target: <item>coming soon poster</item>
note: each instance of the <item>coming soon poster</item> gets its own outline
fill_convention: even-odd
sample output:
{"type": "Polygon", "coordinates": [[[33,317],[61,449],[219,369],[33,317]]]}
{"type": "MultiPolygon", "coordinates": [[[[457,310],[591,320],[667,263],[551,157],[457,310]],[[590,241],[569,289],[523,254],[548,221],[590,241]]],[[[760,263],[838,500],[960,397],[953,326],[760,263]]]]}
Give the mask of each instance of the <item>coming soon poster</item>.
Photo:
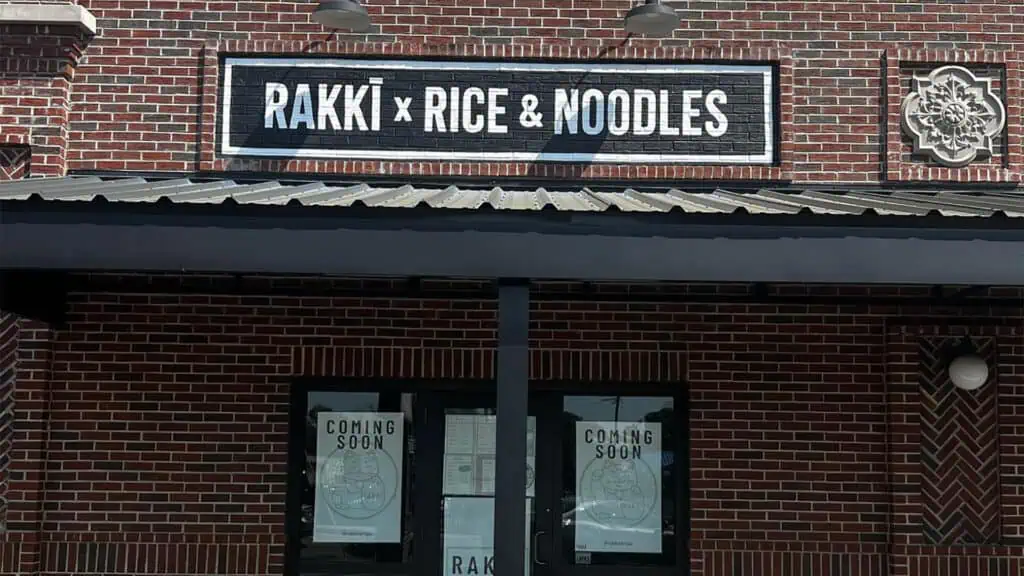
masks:
{"type": "Polygon", "coordinates": [[[401,541],[403,440],[403,413],[320,412],[317,417],[317,470],[316,474],[313,541],[320,542],[396,543],[401,541]]]}
{"type": "Polygon", "coordinates": [[[576,422],[576,473],[575,550],[583,552],[662,553],[662,516],[661,423],[576,422]]]}

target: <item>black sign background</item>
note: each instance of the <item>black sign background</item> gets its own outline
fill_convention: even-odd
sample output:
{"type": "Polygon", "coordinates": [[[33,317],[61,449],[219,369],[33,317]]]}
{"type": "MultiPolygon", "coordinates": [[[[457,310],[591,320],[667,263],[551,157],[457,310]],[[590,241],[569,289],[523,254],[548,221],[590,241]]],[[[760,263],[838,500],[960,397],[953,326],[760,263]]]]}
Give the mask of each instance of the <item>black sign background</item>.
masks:
{"type": "MultiPolygon", "coordinates": [[[[770,66],[667,64],[554,64],[506,63],[517,70],[495,70],[502,63],[482,63],[270,58],[227,58],[223,64],[219,133],[222,154],[238,156],[415,160],[530,160],[566,162],[772,164],[775,116],[772,95],[774,77],[770,66]],[[554,133],[555,90],[579,90],[580,95],[589,88],[599,88],[605,95],[617,88],[632,94],[634,89],[668,90],[669,124],[678,129],[682,120],[682,90],[723,91],[729,100],[718,106],[728,119],[728,130],[717,138],[703,130],[706,121],[715,120],[705,107],[704,96],[693,101],[700,114],[692,123],[702,128],[700,136],[660,135],[610,134],[607,128],[598,135],[554,133]],[[288,86],[287,118],[291,116],[292,100],[298,83],[309,84],[315,109],[318,83],[367,85],[371,77],[382,78],[380,131],[321,130],[268,128],[264,127],[265,87],[269,81],[288,86]],[[508,128],[506,133],[424,132],[424,90],[426,86],[469,88],[508,88],[509,94],[500,102],[506,109],[499,121],[508,128]],[[522,127],[523,96],[535,95],[543,118],[541,127],[522,127]],[[411,121],[395,121],[397,109],[394,97],[411,98],[411,121]],[[230,97],[226,96],[222,83],[230,81],[230,97]],[[371,62],[375,68],[353,67],[371,62]],[[467,64],[477,69],[454,69],[467,64]],[[224,113],[229,113],[229,121],[225,126],[224,113]],[[668,72],[652,73],[654,67],[668,72]]],[[[342,121],[343,91],[335,106],[342,121]]],[[[369,92],[362,103],[369,123],[369,92]]],[[[477,109],[486,116],[486,101],[477,109]]]]}

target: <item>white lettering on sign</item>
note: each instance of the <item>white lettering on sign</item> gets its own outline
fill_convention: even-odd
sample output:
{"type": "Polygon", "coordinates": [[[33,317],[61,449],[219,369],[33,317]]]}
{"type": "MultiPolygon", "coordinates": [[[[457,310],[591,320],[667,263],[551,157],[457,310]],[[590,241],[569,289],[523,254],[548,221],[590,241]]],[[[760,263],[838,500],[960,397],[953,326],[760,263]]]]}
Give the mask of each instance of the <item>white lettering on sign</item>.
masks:
{"type": "MultiPolygon", "coordinates": [[[[705,95],[701,90],[682,90],[681,95],[682,111],[680,124],[673,124],[670,90],[615,89],[606,94],[598,88],[588,88],[581,93],[579,89],[555,89],[553,134],[598,136],[606,132],[614,136],[636,135],[685,136],[698,137],[705,134],[718,138],[726,133],[729,123],[720,106],[729,101],[723,90],[714,89],[705,95]],[[705,112],[713,118],[701,124],[694,122],[705,112]]],[[[265,84],[264,109],[264,128],[380,132],[383,78],[370,78],[367,85],[318,84],[314,87],[306,83],[297,84],[293,95],[283,83],[269,82],[265,84]]],[[[451,87],[429,86],[424,89],[423,132],[506,134],[509,127],[504,122],[509,88],[451,87]]],[[[522,127],[540,128],[542,116],[536,111],[537,97],[527,93],[523,98],[522,127]]],[[[397,107],[395,121],[411,121],[411,97],[393,97],[397,107]]]]}
{"type": "Polygon", "coordinates": [[[655,93],[651,90],[642,89],[634,91],[634,97],[635,103],[633,121],[633,134],[644,136],[653,134],[655,129],[657,112],[654,103],[655,93]]]}
{"type": "Polygon", "coordinates": [[[321,83],[318,88],[318,121],[317,125],[319,130],[325,130],[327,121],[330,120],[332,130],[340,130],[340,122],[335,109],[335,103],[341,92],[342,86],[338,85],[329,86],[321,83]]]}
{"type": "Polygon", "coordinates": [[[709,112],[717,123],[710,121],[705,122],[705,130],[713,137],[721,137],[726,133],[728,126],[728,120],[726,116],[719,107],[720,104],[726,104],[728,100],[726,94],[721,90],[716,89],[711,91],[706,99],[705,104],[709,112]]]}
{"type": "Polygon", "coordinates": [[[455,86],[446,91],[443,87],[431,86],[424,89],[424,132],[455,133],[462,131],[472,134],[482,132],[486,127],[486,132],[490,134],[508,133],[508,126],[500,123],[501,118],[507,112],[502,99],[508,96],[509,90],[505,88],[489,88],[486,92],[481,88],[473,86],[461,91],[455,86]],[[446,125],[445,116],[447,111],[449,120],[446,125]]]}
{"type": "Polygon", "coordinates": [[[310,130],[314,130],[377,131],[381,130],[381,94],[382,78],[370,78],[366,85],[319,84],[315,85],[316,100],[313,99],[313,87],[307,83],[296,84],[294,95],[290,95],[287,85],[269,81],[265,86],[264,111],[264,127],[295,130],[301,127],[310,130]],[[342,100],[342,117],[338,115],[338,98],[342,100]]]}
{"type": "MultiPolygon", "coordinates": [[[[670,118],[668,114],[658,114],[659,126],[659,131],[660,135],[677,136],[681,133],[679,127],[670,125],[670,118]]],[[[669,110],[669,94],[667,90],[659,90],[659,110],[669,110]]],[[[685,101],[685,92],[684,94],[684,103],[685,101]]]]}
{"type": "Polygon", "coordinates": [[[488,127],[487,129],[488,133],[508,133],[508,126],[499,123],[499,118],[506,113],[506,108],[502,105],[498,99],[507,97],[509,92],[507,88],[489,88],[488,92],[487,115],[488,127]]]}
{"type": "Polygon", "coordinates": [[[293,130],[297,129],[300,124],[304,124],[309,129],[314,129],[312,100],[310,92],[310,86],[307,84],[299,84],[296,88],[295,97],[292,108],[289,128],[293,130]]]}
{"type": "Polygon", "coordinates": [[[283,127],[287,125],[284,114],[284,108],[288,100],[288,90],[285,85],[278,83],[267,83],[265,87],[265,105],[264,128],[273,128],[276,124],[283,127]]]}
{"type": "Polygon", "coordinates": [[[606,130],[611,134],[619,136],[631,133],[638,136],[652,135],[656,128],[660,136],[702,136],[705,132],[713,138],[725,135],[729,122],[719,106],[728,102],[724,91],[716,89],[705,95],[702,90],[683,90],[681,94],[682,108],[681,127],[672,125],[669,90],[659,90],[657,94],[652,90],[640,89],[629,91],[618,89],[612,90],[606,98],[603,92],[596,88],[589,88],[582,93],[577,89],[556,89],[554,99],[554,123],[553,130],[555,135],[573,134],[599,135],[606,130]],[[694,119],[699,118],[703,112],[699,102],[703,102],[703,109],[715,119],[706,121],[703,126],[694,124],[694,119]]]}
{"type": "Polygon", "coordinates": [[[473,133],[478,133],[484,128],[485,122],[483,114],[479,112],[479,109],[473,109],[474,103],[478,106],[484,102],[484,93],[482,89],[475,87],[471,87],[466,90],[462,102],[462,124],[466,132],[473,133]]]}
{"type": "Polygon", "coordinates": [[[444,89],[439,87],[427,87],[425,90],[425,104],[424,127],[424,132],[446,132],[445,123],[443,116],[443,112],[445,108],[447,99],[447,95],[444,89]]]}

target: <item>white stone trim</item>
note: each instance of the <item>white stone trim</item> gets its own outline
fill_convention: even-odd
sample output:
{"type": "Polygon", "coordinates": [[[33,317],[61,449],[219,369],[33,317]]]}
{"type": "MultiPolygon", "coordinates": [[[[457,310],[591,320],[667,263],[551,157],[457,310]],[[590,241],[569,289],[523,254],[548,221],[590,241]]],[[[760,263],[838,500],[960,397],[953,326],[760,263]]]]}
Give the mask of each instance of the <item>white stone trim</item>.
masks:
{"type": "Polygon", "coordinates": [[[15,3],[13,4],[0,4],[0,24],[15,24],[61,26],[77,26],[89,35],[95,35],[97,23],[95,16],[82,6],[75,4],[31,4],[15,3]]]}
{"type": "Polygon", "coordinates": [[[927,153],[933,160],[946,167],[957,168],[969,165],[979,155],[991,156],[993,152],[993,138],[1003,131],[1006,121],[1006,110],[1000,96],[992,90],[993,79],[989,77],[978,77],[969,69],[955,65],[946,65],[932,70],[928,75],[914,74],[913,89],[905,98],[901,106],[901,123],[904,130],[913,139],[914,153],[927,153]]]}

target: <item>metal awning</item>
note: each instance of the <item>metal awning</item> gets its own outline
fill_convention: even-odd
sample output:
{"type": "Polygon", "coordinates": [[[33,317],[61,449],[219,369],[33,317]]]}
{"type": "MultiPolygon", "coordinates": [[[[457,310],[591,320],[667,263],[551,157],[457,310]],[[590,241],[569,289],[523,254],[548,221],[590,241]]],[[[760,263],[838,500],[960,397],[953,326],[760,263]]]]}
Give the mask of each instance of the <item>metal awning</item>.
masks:
{"type": "Polygon", "coordinates": [[[33,179],[0,184],[0,268],[128,270],[411,276],[434,276],[636,281],[918,283],[937,284],[1024,284],[1024,193],[1002,189],[889,190],[878,188],[703,188],[557,184],[549,186],[349,182],[197,177],[145,177],[121,175],[33,179]]]}
{"type": "Polygon", "coordinates": [[[561,185],[554,187],[455,185],[374,184],[367,182],[351,182],[217,179],[192,177],[168,178],[76,176],[71,177],[31,179],[0,184],[0,200],[26,200],[35,195],[47,201],[102,201],[132,203],[166,202],[193,205],[237,204],[276,206],[410,208],[427,207],[439,210],[479,210],[524,211],[552,209],[568,213],[619,211],[634,213],[737,214],[784,215],[788,214],[979,217],[1024,218],[1024,194],[1013,190],[972,191],[958,190],[891,191],[869,188],[822,189],[808,188],[705,189],[693,190],[671,187],[650,189],[561,185]]]}

